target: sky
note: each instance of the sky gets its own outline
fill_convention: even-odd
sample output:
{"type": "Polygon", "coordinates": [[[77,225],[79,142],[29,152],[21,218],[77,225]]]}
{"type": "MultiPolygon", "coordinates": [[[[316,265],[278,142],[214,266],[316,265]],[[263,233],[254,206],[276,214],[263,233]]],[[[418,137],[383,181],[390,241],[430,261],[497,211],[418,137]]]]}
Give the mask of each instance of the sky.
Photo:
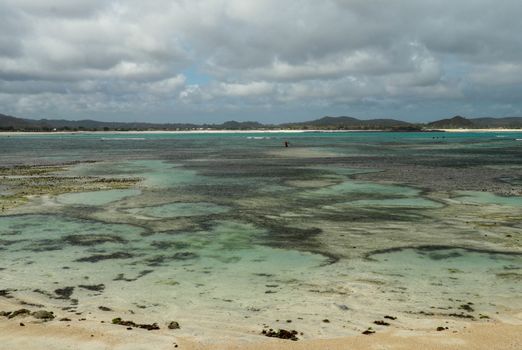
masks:
{"type": "Polygon", "coordinates": [[[460,115],[471,117],[494,116],[522,116],[522,1],[518,0],[283,0],[0,0],[0,113],[29,118],[88,119],[111,121],[189,122],[222,122],[228,120],[254,120],[270,123],[311,120],[324,116],[351,116],[363,119],[383,117],[422,122],[460,115]]]}

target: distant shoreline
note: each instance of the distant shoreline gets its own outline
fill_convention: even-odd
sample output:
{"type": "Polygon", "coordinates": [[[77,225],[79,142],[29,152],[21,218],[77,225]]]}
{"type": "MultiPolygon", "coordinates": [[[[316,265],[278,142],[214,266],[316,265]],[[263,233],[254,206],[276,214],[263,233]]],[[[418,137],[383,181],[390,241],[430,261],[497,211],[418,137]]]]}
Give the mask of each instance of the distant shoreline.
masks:
{"type": "Polygon", "coordinates": [[[10,131],[0,132],[0,136],[35,135],[68,135],[95,134],[99,135],[118,134],[205,134],[227,134],[272,133],[289,133],[293,134],[302,133],[352,133],[375,132],[439,132],[460,133],[471,132],[475,133],[488,132],[522,132],[522,129],[514,129],[492,128],[490,129],[430,129],[415,131],[401,131],[379,130],[361,130],[357,129],[349,130],[335,130],[313,129],[272,129],[266,130],[262,129],[248,130],[187,130],[140,130],[118,131],[10,131]]]}
{"type": "Polygon", "coordinates": [[[114,134],[217,134],[236,133],[240,134],[257,133],[305,133],[318,132],[325,133],[348,132],[385,132],[388,130],[320,130],[298,129],[275,129],[265,130],[261,129],[251,130],[219,130],[152,130],[148,131],[144,130],[114,131],[57,131],[51,132],[47,131],[43,132],[35,131],[23,131],[15,132],[17,131],[0,132],[0,136],[3,135],[9,136],[14,135],[51,135],[55,134],[59,135],[82,134],[97,134],[101,135],[114,134]]]}
{"type": "Polygon", "coordinates": [[[478,133],[483,132],[522,132],[522,129],[514,129],[494,128],[490,128],[486,129],[437,129],[444,132],[452,132],[456,133],[463,132],[474,132],[478,133]]]}

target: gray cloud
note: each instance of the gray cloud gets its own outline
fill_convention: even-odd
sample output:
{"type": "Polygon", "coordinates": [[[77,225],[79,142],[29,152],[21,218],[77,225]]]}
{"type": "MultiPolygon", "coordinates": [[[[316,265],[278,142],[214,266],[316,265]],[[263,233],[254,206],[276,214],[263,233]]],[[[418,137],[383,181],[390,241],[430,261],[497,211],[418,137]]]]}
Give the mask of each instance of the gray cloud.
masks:
{"type": "Polygon", "coordinates": [[[291,0],[283,2],[272,0],[247,1],[243,0],[159,0],[152,2],[137,1],[81,0],[74,1],[4,0],[0,6],[0,101],[2,112],[31,117],[49,117],[147,120],[152,115],[156,121],[219,121],[231,118],[254,119],[276,122],[282,118],[305,119],[326,114],[340,114],[362,116],[391,116],[413,120],[433,119],[455,113],[478,115],[522,115],[522,23],[518,17],[522,10],[520,0],[510,0],[494,3],[488,0],[439,1],[327,0],[321,2],[291,0]]]}

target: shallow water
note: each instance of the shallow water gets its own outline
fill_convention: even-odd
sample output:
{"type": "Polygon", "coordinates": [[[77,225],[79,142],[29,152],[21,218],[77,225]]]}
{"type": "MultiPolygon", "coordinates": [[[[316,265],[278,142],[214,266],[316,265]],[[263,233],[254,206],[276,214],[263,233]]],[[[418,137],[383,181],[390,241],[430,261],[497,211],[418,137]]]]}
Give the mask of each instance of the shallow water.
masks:
{"type": "MultiPolygon", "coordinates": [[[[291,327],[305,332],[304,337],[336,336],[365,329],[376,319],[391,313],[404,319],[436,318],[464,312],[478,320],[479,314],[508,319],[522,309],[519,293],[522,271],[521,227],[513,221],[522,214],[520,196],[495,195],[496,187],[520,176],[515,166],[522,154],[521,146],[512,141],[521,134],[505,134],[502,139],[490,134],[388,133],[274,134],[172,135],[140,135],[140,141],[123,134],[103,136],[119,140],[101,140],[99,134],[0,137],[2,164],[30,164],[80,161],[67,166],[64,176],[135,178],[141,179],[133,188],[62,194],[40,202],[36,196],[30,203],[0,217],[0,273],[2,285],[16,300],[61,308],[65,312],[97,312],[99,305],[114,309],[105,318],[123,316],[141,321],[182,320],[188,331],[201,336],[226,324],[241,333],[259,333],[264,323],[274,327],[290,327],[285,320],[292,319],[291,327]],[[372,174],[387,176],[386,168],[429,167],[435,179],[449,177],[448,170],[479,174],[493,168],[504,176],[472,180],[491,189],[485,192],[471,191],[461,178],[461,191],[433,186],[434,181],[418,178],[405,184],[400,177],[378,181],[361,180],[358,176],[372,174]],[[473,312],[460,307],[466,302],[473,302],[473,312]],[[280,145],[288,139],[292,147],[285,149],[280,145]]],[[[508,190],[520,193],[520,184],[512,180],[508,190]]]]}

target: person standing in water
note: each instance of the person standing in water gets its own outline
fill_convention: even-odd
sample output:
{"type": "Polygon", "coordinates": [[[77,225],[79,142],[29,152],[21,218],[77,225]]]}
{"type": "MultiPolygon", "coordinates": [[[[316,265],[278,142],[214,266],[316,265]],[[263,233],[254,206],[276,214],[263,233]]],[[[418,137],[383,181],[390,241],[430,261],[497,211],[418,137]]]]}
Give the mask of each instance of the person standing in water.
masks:
{"type": "Polygon", "coordinates": [[[289,142],[287,141],[284,142],[285,146],[285,147],[289,147],[289,142]]]}

